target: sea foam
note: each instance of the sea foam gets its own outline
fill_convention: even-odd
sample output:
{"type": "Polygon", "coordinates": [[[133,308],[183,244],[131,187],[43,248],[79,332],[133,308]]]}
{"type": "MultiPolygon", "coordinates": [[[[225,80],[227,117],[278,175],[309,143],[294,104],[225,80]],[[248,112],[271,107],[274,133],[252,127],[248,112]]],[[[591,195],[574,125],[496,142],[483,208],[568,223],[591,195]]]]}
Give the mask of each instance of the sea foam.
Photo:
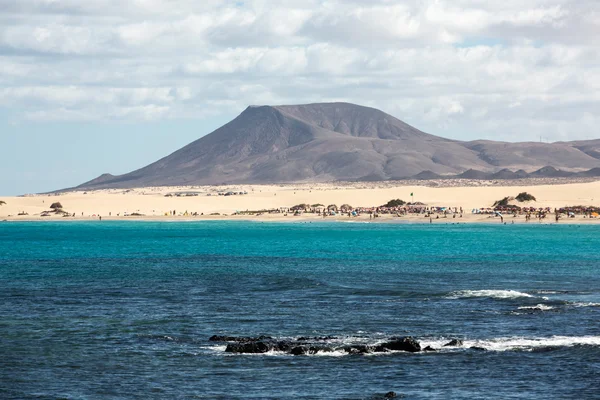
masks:
{"type": "Polygon", "coordinates": [[[548,311],[554,309],[554,307],[542,304],[536,304],[538,305],[530,306],[526,306],[518,307],[519,310],[531,310],[548,311]]]}
{"type": "Polygon", "coordinates": [[[513,299],[526,297],[528,298],[535,297],[531,295],[526,293],[513,290],[464,290],[460,291],[456,291],[451,293],[446,297],[449,299],[454,299],[473,298],[484,297],[502,299],[513,299]]]}
{"type": "Polygon", "coordinates": [[[542,338],[513,337],[485,340],[468,340],[464,342],[464,347],[479,347],[491,351],[509,351],[520,350],[531,351],[538,348],[549,347],[569,347],[585,345],[592,346],[600,346],[600,336],[582,336],[578,337],[560,336],[552,336],[554,337],[542,338]]]}

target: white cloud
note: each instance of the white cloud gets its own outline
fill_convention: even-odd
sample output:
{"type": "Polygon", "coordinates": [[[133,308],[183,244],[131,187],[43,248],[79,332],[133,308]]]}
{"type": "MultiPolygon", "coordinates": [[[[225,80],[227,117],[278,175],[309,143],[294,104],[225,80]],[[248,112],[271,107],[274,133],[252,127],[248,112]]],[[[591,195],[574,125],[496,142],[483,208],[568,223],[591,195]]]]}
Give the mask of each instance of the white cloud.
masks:
{"type": "Polygon", "coordinates": [[[339,0],[249,0],[242,2],[230,0],[98,0],[91,2],[76,0],[0,0],[0,106],[8,112],[11,120],[144,120],[198,118],[218,114],[232,114],[250,104],[295,103],[344,100],[381,108],[422,129],[458,137],[495,137],[512,131],[515,139],[537,138],[543,129],[546,138],[585,137],[596,133],[600,86],[600,48],[596,38],[600,23],[596,0],[505,0],[499,3],[476,0],[343,1],[339,0]]]}

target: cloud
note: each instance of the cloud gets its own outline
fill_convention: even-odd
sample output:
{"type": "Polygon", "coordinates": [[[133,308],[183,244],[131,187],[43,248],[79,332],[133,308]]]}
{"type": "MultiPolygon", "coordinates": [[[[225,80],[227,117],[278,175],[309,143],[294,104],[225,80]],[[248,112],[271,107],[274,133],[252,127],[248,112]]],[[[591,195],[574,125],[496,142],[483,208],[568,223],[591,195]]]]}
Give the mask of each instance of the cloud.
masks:
{"type": "Polygon", "coordinates": [[[376,107],[392,113],[423,130],[464,139],[475,137],[537,139],[542,131],[549,140],[595,136],[600,87],[600,46],[595,39],[600,28],[600,15],[595,0],[544,0],[488,2],[473,0],[346,1],[336,0],[229,1],[207,0],[100,0],[89,2],[74,0],[0,0],[0,107],[8,113],[11,120],[111,120],[124,121],[199,118],[217,114],[232,115],[251,104],[272,104],[326,101],[349,101],[376,107]]]}

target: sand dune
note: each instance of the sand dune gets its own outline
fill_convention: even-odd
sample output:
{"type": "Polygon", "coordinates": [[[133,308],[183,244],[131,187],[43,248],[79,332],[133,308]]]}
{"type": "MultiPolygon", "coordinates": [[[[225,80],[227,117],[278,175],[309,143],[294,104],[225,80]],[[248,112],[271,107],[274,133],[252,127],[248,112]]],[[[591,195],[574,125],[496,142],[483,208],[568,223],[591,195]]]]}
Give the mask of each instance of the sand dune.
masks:
{"type": "MultiPolygon", "coordinates": [[[[135,213],[143,215],[142,219],[237,219],[248,218],[266,220],[287,219],[280,214],[243,217],[230,215],[238,211],[270,209],[293,206],[300,203],[317,204],[347,204],[363,207],[381,206],[391,199],[411,200],[410,194],[414,193],[412,200],[421,202],[430,206],[463,207],[465,214],[464,221],[489,221],[488,216],[474,216],[469,213],[474,208],[489,207],[497,200],[507,196],[515,196],[523,190],[536,196],[537,202],[521,204],[529,206],[557,208],[575,205],[600,205],[600,182],[577,183],[548,185],[445,187],[401,186],[384,183],[367,183],[284,185],[256,185],[216,187],[167,187],[126,190],[112,189],[84,192],[72,192],[54,195],[34,195],[22,197],[0,197],[7,204],[0,206],[0,220],[32,220],[67,219],[56,215],[45,217],[40,216],[41,212],[47,211],[53,202],[60,202],[64,210],[76,216],[68,219],[96,219],[101,216],[105,219],[136,219],[128,215],[135,213]],[[248,192],[244,195],[218,196],[218,192],[248,192]],[[175,195],[192,191],[198,196],[180,197],[175,195]],[[193,213],[205,215],[192,218],[193,213]],[[29,215],[17,216],[21,212],[29,215]],[[170,211],[175,211],[175,216],[171,215],[170,211]],[[174,193],[173,197],[165,196],[174,193]],[[222,214],[210,216],[214,213],[222,214]]],[[[311,215],[304,215],[300,218],[317,218],[311,215]]],[[[396,218],[391,216],[382,219],[396,218]]]]}

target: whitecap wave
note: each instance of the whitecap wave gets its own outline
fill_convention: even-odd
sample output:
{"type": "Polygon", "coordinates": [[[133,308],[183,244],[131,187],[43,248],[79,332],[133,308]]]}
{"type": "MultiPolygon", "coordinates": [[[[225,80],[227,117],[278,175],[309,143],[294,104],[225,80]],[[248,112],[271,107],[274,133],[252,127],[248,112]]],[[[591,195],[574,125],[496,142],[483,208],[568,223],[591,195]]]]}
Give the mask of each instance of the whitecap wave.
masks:
{"type": "Polygon", "coordinates": [[[569,347],[585,345],[594,346],[600,346],[600,336],[583,336],[579,337],[559,336],[555,336],[547,338],[532,338],[520,337],[500,338],[488,340],[481,340],[465,341],[464,346],[469,347],[483,348],[490,351],[509,351],[520,350],[531,351],[538,348],[551,347],[569,347]]]}
{"type": "Polygon", "coordinates": [[[449,342],[449,338],[426,339],[420,341],[421,347],[424,348],[428,346],[437,351],[454,351],[474,348],[483,350],[503,352],[504,351],[532,351],[539,348],[552,347],[570,347],[583,345],[596,346],[600,346],[600,336],[583,336],[579,337],[557,336],[545,338],[509,337],[487,339],[471,340],[465,339],[460,346],[447,347],[443,346],[449,342]]]}
{"type": "Polygon", "coordinates": [[[600,307],[600,303],[588,302],[573,302],[575,303],[570,303],[572,306],[577,307],[600,307]]]}
{"type": "Polygon", "coordinates": [[[519,310],[531,310],[544,311],[548,311],[554,309],[554,307],[542,304],[538,304],[536,305],[530,306],[526,306],[518,307],[519,310]]]}
{"type": "Polygon", "coordinates": [[[449,294],[446,298],[450,299],[454,299],[475,298],[484,297],[500,299],[513,299],[527,297],[525,298],[530,298],[535,297],[530,294],[513,290],[464,290],[460,291],[456,291],[449,294]]]}

